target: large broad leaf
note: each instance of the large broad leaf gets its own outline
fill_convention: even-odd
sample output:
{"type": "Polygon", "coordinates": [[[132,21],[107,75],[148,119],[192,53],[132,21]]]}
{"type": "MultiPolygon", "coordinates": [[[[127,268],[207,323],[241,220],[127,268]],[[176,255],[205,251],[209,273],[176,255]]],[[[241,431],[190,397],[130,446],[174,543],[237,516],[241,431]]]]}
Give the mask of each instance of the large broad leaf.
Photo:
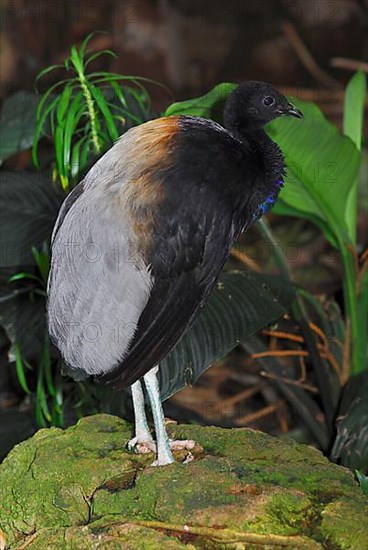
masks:
{"type": "Polygon", "coordinates": [[[36,123],[36,112],[39,101],[39,97],[37,95],[24,91],[20,91],[6,99],[2,107],[0,118],[0,165],[9,157],[18,152],[29,148],[32,146],[36,123]]]}
{"type": "Polygon", "coordinates": [[[344,118],[343,122],[344,128],[344,135],[348,136],[355,144],[359,151],[361,149],[364,119],[364,111],[366,92],[366,76],[362,71],[358,71],[351,79],[346,89],[344,104],[344,118]]]}
{"type": "Polygon", "coordinates": [[[352,378],[348,383],[344,392],[339,413],[337,420],[337,435],[331,453],[331,458],[350,468],[368,472],[368,372],[364,372],[359,375],[352,378]]]}
{"type": "MultiPolygon", "coordinates": [[[[278,119],[269,124],[267,129],[270,135],[280,146],[284,154],[287,166],[286,184],[281,193],[280,197],[284,203],[298,212],[314,221],[318,218],[331,229],[334,235],[342,241],[349,241],[349,235],[346,211],[348,199],[357,177],[360,161],[360,156],[356,147],[349,137],[340,135],[335,127],[329,123],[316,105],[295,99],[291,100],[303,113],[305,118],[301,121],[296,121],[290,118],[278,119]]],[[[278,212],[277,204],[275,211],[278,212]]]]}
{"type": "MultiPolygon", "coordinates": [[[[268,356],[259,358],[257,360],[259,364],[265,372],[271,373],[274,377],[272,383],[291,405],[298,416],[299,416],[310,431],[314,439],[323,450],[327,450],[329,441],[326,425],[323,419],[323,415],[314,399],[303,389],[283,381],[285,378],[285,366],[275,357],[268,356]]],[[[260,339],[254,337],[243,342],[242,346],[249,354],[261,353],[269,351],[260,339]]]]}
{"type": "MultiPolygon", "coordinates": [[[[360,156],[356,146],[349,137],[340,135],[337,130],[323,115],[317,106],[312,103],[291,99],[302,111],[304,115],[303,122],[288,118],[277,119],[266,128],[270,135],[280,146],[285,156],[287,167],[286,184],[281,194],[282,203],[276,203],[274,212],[283,214],[302,216],[317,224],[324,232],[332,244],[336,245],[337,241],[353,241],[354,236],[351,226],[348,201],[355,184],[359,168],[360,156]]],[[[166,110],[165,115],[173,115],[177,114],[199,116],[221,121],[223,108],[226,98],[237,85],[229,83],[222,83],[213,88],[209,93],[201,97],[173,104],[166,110]]],[[[356,121],[349,126],[349,135],[357,133],[356,121]]],[[[362,94],[361,80],[355,85],[360,87],[359,98],[362,94]]],[[[361,108],[359,99],[357,110],[361,108]]]]}
{"type": "Polygon", "coordinates": [[[53,184],[49,173],[33,172],[1,172],[0,173],[0,225],[1,247],[0,267],[35,264],[31,249],[33,245],[40,248],[44,241],[48,242],[61,204],[65,196],[57,185],[53,184]]]}
{"type": "MultiPolygon", "coordinates": [[[[343,124],[344,134],[350,138],[355,144],[358,150],[361,150],[363,132],[364,118],[364,110],[366,94],[366,76],[360,71],[355,74],[350,81],[346,89],[344,104],[344,117],[343,124]]],[[[346,208],[346,222],[348,227],[349,235],[354,243],[356,239],[358,188],[358,173],[356,179],[352,188],[350,194],[346,208]]]]}
{"type": "Polygon", "coordinates": [[[38,359],[43,345],[46,328],[45,318],[46,306],[45,297],[31,291],[31,286],[13,290],[8,284],[8,292],[0,294],[0,324],[4,329],[12,345],[9,355],[11,362],[15,360],[13,347],[15,343],[18,345],[22,356],[29,361],[38,359]]]}
{"type": "Polygon", "coordinates": [[[163,116],[180,115],[184,115],[197,116],[218,121],[222,121],[223,109],[227,96],[238,86],[232,83],[221,83],[216,86],[208,93],[200,97],[180,102],[174,103],[168,107],[163,116]]]}
{"type": "Polygon", "coordinates": [[[231,272],[222,275],[204,310],[194,324],[181,340],[176,347],[164,360],[160,366],[160,385],[162,399],[166,399],[186,386],[194,383],[198,378],[213,362],[222,357],[241,341],[248,338],[258,330],[280,318],[287,311],[284,305],[286,293],[283,288],[278,288],[276,283],[257,274],[249,273],[231,272]]]}
{"type": "Polygon", "coordinates": [[[323,232],[325,236],[334,247],[338,247],[338,243],[334,234],[331,229],[323,219],[317,216],[310,213],[311,212],[305,213],[293,207],[286,203],[279,197],[273,209],[273,213],[281,215],[290,216],[299,218],[303,218],[307,219],[312,222],[323,232]]]}

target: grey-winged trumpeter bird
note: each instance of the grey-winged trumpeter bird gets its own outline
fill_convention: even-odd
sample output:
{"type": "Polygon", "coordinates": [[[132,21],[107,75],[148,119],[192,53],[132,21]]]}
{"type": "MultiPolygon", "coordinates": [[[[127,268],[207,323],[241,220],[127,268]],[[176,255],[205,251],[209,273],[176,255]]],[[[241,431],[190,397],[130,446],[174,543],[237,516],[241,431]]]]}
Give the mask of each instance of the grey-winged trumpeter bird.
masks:
{"type": "Polygon", "coordinates": [[[145,413],[143,381],[151,404],[156,436],[157,466],[173,462],[172,448],[191,447],[193,442],[173,442],[168,439],[156,373],[161,360],[169,353],[200,312],[216,282],[233,243],[240,233],[273,205],[283,184],[284,166],[283,156],[278,146],[268,137],[262,126],[281,115],[303,116],[298,110],[272,86],[261,82],[248,82],[238,86],[227,99],[224,112],[224,126],[199,117],[173,116],[150,121],[129,130],[96,163],[67,197],[62,205],[52,236],[52,258],[48,289],[48,326],[52,338],[70,369],[81,370],[116,390],[131,385],[135,417],[135,435],[129,444],[139,452],[154,446],[145,413]]]}

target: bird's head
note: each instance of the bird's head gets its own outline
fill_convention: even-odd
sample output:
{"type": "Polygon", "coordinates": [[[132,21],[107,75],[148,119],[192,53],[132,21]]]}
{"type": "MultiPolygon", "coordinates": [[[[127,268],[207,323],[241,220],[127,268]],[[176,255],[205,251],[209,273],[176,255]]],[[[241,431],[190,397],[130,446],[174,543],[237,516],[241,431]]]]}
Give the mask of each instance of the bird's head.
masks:
{"type": "Polygon", "coordinates": [[[280,116],[287,115],[299,118],[303,118],[303,113],[288,101],[288,99],[275,88],[269,84],[257,81],[250,81],[239,85],[231,94],[226,101],[224,113],[224,122],[226,127],[231,130],[244,131],[257,128],[261,128],[269,122],[280,116]]]}

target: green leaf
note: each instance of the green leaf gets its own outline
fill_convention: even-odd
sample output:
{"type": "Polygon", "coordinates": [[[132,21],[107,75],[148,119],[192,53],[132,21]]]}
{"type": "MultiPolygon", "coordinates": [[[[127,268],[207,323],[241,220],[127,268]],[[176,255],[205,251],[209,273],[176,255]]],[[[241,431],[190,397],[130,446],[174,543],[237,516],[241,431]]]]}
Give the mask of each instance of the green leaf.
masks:
{"type": "Polygon", "coordinates": [[[197,379],[213,362],[222,357],[241,341],[249,337],[258,330],[280,318],[287,311],[276,295],[279,291],[274,290],[275,282],[273,287],[258,274],[249,273],[231,272],[222,275],[204,310],[194,324],[183,337],[175,348],[163,361],[160,366],[161,397],[166,399],[187,385],[194,383],[197,379]]]}
{"type": "MultiPolygon", "coordinates": [[[[37,119],[39,119],[41,115],[43,109],[50,97],[53,93],[55,89],[63,85],[73,81],[69,79],[64,79],[64,80],[57,82],[50,87],[43,95],[38,105],[36,115],[37,119]]],[[[59,95],[56,98],[58,101],[59,95]]]]}
{"type": "Polygon", "coordinates": [[[209,119],[220,120],[222,119],[223,107],[227,97],[237,86],[236,84],[228,83],[220,83],[209,92],[201,97],[174,103],[167,108],[163,116],[180,115],[184,115],[197,116],[209,119]]]}
{"type": "Polygon", "coordinates": [[[362,368],[367,368],[368,364],[368,347],[367,343],[368,325],[368,270],[361,274],[360,287],[360,292],[358,296],[357,304],[358,328],[360,336],[362,342],[361,357],[362,368]]]}
{"type": "Polygon", "coordinates": [[[343,123],[344,135],[349,137],[353,141],[359,151],[361,149],[364,119],[364,109],[367,84],[365,75],[361,70],[353,76],[348,85],[345,92],[344,107],[344,116],[343,123]]]}
{"type": "Polygon", "coordinates": [[[113,117],[111,113],[104,97],[102,93],[101,89],[97,88],[92,84],[88,84],[88,87],[106,122],[108,132],[110,137],[113,142],[117,140],[119,136],[119,133],[116,127],[113,117]]]}
{"type": "MultiPolygon", "coordinates": [[[[323,450],[327,450],[329,443],[329,439],[325,423],[319,419],[323,416],[322,412],[313,398],[303,389],[284,382],[285,374],[284,365],[279,362],[275,357],[261,357],[256,360],[265,372],[271,373],[275,377],[272,382],[279,392],[290,404],[294,409],[295,412],[300,418],[309,430],[318,444],[323,450]]],[[[242,346],[249,354],[260,353],[269,351],[267,347],[256,337],[243,341],[242,346]]]]}
{"type": "Polygon", "coordinates": [[[59,175],[67,177],[67,168],[64,164],[63,159],[64,159],[63,155],[64,147],[64,137],[63,128],[60,126],[56,126],[54,137],[55,155],[58,172],[59,175]]]}
{"type": "MultiPolygon", "coordinates": [[[[358,150],[361,150],[363,132],[365,99],[366,93],[366,78],[363,72],[360,71],[355,74],[350,81],[346,89],[344,104],[344,118],[343,122],[344,134],[350,138],[355,144],[358,150]]],[[[357,174],[348,199],[346,204],[345,217],[347,224],[349,233],[354,244],[356,240],[357,210],[358,210],[358,174],[357,174]]]]}
{"type": "Polygon", "coordinates": [[[51,422],[51,414],[48,405],[47,401],[47,397],[44,386],[43,373],[43,367],[41,362],[37,375],[38,374],[37,384],[36,391],[36,411],[35,409],[37,423],[41,427],[46,427],[47,423],[51,422]]]}
{"type": "Polygon", "coordinates": [[[39,282],[40,280],[39,278],[34,275],[30,273],[22,272],[18,272],[10,277],[7,282],[10,283],[15,282],[21,280],[28,279],[35,280],[39,282]]]}
{"type": "Polygon", "coordinates": [[[81,170],[87,165],[91,150],[90,142],[87,140],[82,146],[80,157],[80,170],[81,170]]]}
{"type": "Polygon", "coordinates": [[[128,107],[127,102],[126,100],[122,89],[117,82],[112,80],[109,84],[114,91],[121,104],[126,108],[128,107]]]}
{"type": "Polygon", "coordinates": [[[325,236],[334,247],[338,247],[337,241],[332,231],[325,221],[324,221],[319,217],[308,212],[304,212],[287,204],[280,198],[279,198],[274,206],[272,210],[273,213],[280,215],[292,216],[298,218],[303,218],[308,220],[315,224],[324,234],[325,236]]]}
{"type": "Polygon", "coordinates": [[[50,355],[50,341],[48,335],[45,335],[45,340],[44,345],[41,356],[41,361],[42,361],[45,374],[45,378],[48,392],[52,397],[56,397],[56,391],[54,382],[52,374],[51,360],[50,355]]]}
{"type": "Polygon", "coordinates": [[[50,72],[58,68],[62,68],[62,65],[58,64],[54,64],[54,65],[49,66],[39,72],[35,80],[35,82],[36,82],[44,76],[50,72]]]}
{"type": "Polygon", "coordinates": [[[64,88],[59,98],[56,111],[58,125],[64,126],[65,124],[64,117],[69,105],[73,88],[71,83],[68,83],[64,88]]]}
{"type": "Polygon", "coordinates": [[[337,419],[337,433],[335,441],[332,448],[331,455],[332,460],[340,462],[341,464],[350,468],[366,471],[368,464],[368,372],[366,371],[356,376],[351,377],[343,393],[340,408],[337,419]]]}
{"type": "MultiPolygon", "coordinates": [[[[150,107],[150,98],[144,87],[139,86],[139,90],[135,90],[135,89],[131,87],[127,87],[127,95],[133,98],[135,104],[139,109],[140,113],[139,114],[139,118],[141,122],[148,120],[149,116],[148,111],[150,107]]],[[[132,115],[131,108],[129,108],[130,116],[132,115]]]]}
{"type": "Polygon", "coordinates": [[[0,318],[0,323],[12,345],[9,354],[9,361],[16,360],[17,348],[23,360],[38,360],[43,344],[44,335],[46,330],[45,323],[46,302],[44,296],[35,295],[31,287],[26,287],[14,292],[11,298],[1,303],[0,318]]]}
{"type": "MultiPolygon", "coordinates": [[[[83,76],[83,57],[82,46],[80,51],[79,53],[75,45],[73,45],[71,49],[71,54],[70,59],[73,64],[75,69],[78,74],[79,77],[83,76]]],[[[87,39],[89,38],[88,36],[87,39]]]]}
{"type": "Polygon", "coordinates": [[[132,88],[128,87],[121,88],[113,79],[109,84],[115,93],[116,97],[112,98],[114,111],[119,114],[113,116],[116,120],[116,116],[122,125],[123,124],[125,129],[129,128],[133,125],[141,124],[151,118],[154,118],[154,114],[150,112],[149,103],[148,99],[137,92],[136,90],[132,91],[132,88]]]}
{"type": "Polygon", "coordinates": [[[267,129],[272,139],[278,143],[284,154],[287,166],[286,183],[280,195],[283,202],[297,210],[303,212],[305,216],[319,217],[330,229],[339,242],[350,241],[345,211],[347,202],[350,192],[358,173],[360,161],[359,153],[351,140],[345,136],[340,135],[334,126],[328,122],[316,105],[295,99],[291,101],[304,113],[304,119],[300,121],[289,118],[278,119],[269,124],[267,129]]]}
{"type": "Polygon", "coordinates": [[[44,241],[48,242],[60,207],[65,196],[58,186],[52,184],[51,177],[48,173],[40,172],[10,172],[0,171],[0,226],[1,244],[0,267],[8,266],[35,265],[35,260],[31,251],[32,245],[40,249],[44,241]]]}
{"type": "Polygon", "coordinates": [[[368,496],[368,477],[357,470],[355,470],[355,473],[362,491],[365,496],[368,496]]]}
{"type": "Polygon", "coordinates": [[[89,57],[85,63],[85,68],[92,62],[97,59],[101,56],[104,55],[108,55],[115,58],[116,60],[117,56],[112,50],[105,49],[97,52],[89,57]]]}
{"type": "Polygon", "coordinates": [[[83,95],[80,91],[73,99],[67,114],[65,125],[65,130],[63,136],[63,163],[65,174],[69,173],[72,142],[74,132],[80,121],[83,111],[83,105],[81,110],[83,95]]]}
{"type": "MultiPolygon", "coordinates": [[[[57,103],[59,98],[55,97],[47,106],[43,111],[39,113],[39,118],[38,118],[33,138],[32,155],[32,159],[35,166],[39,169],[39,163],[37,154],[38,148],[38,144],[40,137],[46,133],[45,130],[47,117],[52,113],[57,103]]],[[[53,129],[53,124],[51,124],[51,128],[53,129]]]]}
{"type": "MultiPolygon", "coordinates": [[[[328,302],[310,293],[304,289],[298,288],[298,293],[303,300],[308,312],[311,311],[311,317],[317,326],[321,328],[327,339],[329,351],[334,357],[338,365],[343,365],[344,343],[346,337],[345,330],[345,323],[340,309],[337,303],[333,301],[328,302]]],[[[337,374],[334,370],[333,375],[336,383],[338,385],[337,374]]]]}
{"type": "Polygon", "coordinates": [[[0,117],[0,165],[8,158],[18,152],[29,148],[32,146],[36,125],[36,114],[39,98],[37,95],[23,91],[20,91],[6,99],[3,104],[0,117]]]}
{"type": "Polygon", "coordinates": [[[35,259],[38,268],[41,274],[42,279],[45,284],[47,282],[50,266],[50,255],[48,252],[47,246],[44,247],[46,250],[41,251],[36,248],[38,247],[32,246],[32,253],[35,259]]]}
{"type": "Polygon", "coordinates": [[[13,350],[15,355],[15,361],[16,369],[18,380],[24,392],[29,395],[31,394],[30,390],[28,386],[25,374],[25,372],[19,347],[18,343],[13,346],[13,350]]]}
{"type": "Polygon", "coordinates": [[[81,44],[79,51],[79,55],[81,59],[85,57],[86,49],[89,43],[94,36],[94,35],[99,34],[108,34],[104,31],[94,31],[90,33],[86,37],[81,44]]]}
{"type": "Polygon", "coordinates": [[[84,167],[80,165],[80,150],[82,145],[88,138],[88,136],[84,136],[78,140],[75,144],[72,149],[71,162],[71,176],[74,181],[78,178],[80,171],[80,170],[84,167]]]}

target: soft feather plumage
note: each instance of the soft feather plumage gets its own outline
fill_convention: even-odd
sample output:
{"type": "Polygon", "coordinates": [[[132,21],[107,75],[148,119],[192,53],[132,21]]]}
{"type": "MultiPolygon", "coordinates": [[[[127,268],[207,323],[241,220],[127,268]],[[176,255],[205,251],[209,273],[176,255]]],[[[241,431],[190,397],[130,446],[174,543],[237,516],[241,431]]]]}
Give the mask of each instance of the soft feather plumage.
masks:
{"type": "MultiPolygon", "coordinates": [[[[152,370],[176,344],[203,307],[227,258],[230,247],[241,231],[261,216],[268,204],[272,204],[280,191],[284,169],[282,153],[262,129],[263,124],[282,114],[302,115],[280,93],[265,83],[249,83],[241,86],[228,98],[225,111],[226,129],[211,121],[194,117],[175,116],[153,120],[130,130],[97,162],[84,179],[65,200],[57,220],[52,240],[52,260],[49,284],[48,314],[50,334],[71,369],[81,370],[116,388],[132,384],[144,376],[154,402],[154,414],[161,434],[158,447],[159,464],[173,461],[162,425],[163,418],[152,370]]],[[[143,419],[141,390],[135,385],[136,404],[139,417],[143,419]]],[[[150,438],[146,425],[138,427],[150,438]]]]}

